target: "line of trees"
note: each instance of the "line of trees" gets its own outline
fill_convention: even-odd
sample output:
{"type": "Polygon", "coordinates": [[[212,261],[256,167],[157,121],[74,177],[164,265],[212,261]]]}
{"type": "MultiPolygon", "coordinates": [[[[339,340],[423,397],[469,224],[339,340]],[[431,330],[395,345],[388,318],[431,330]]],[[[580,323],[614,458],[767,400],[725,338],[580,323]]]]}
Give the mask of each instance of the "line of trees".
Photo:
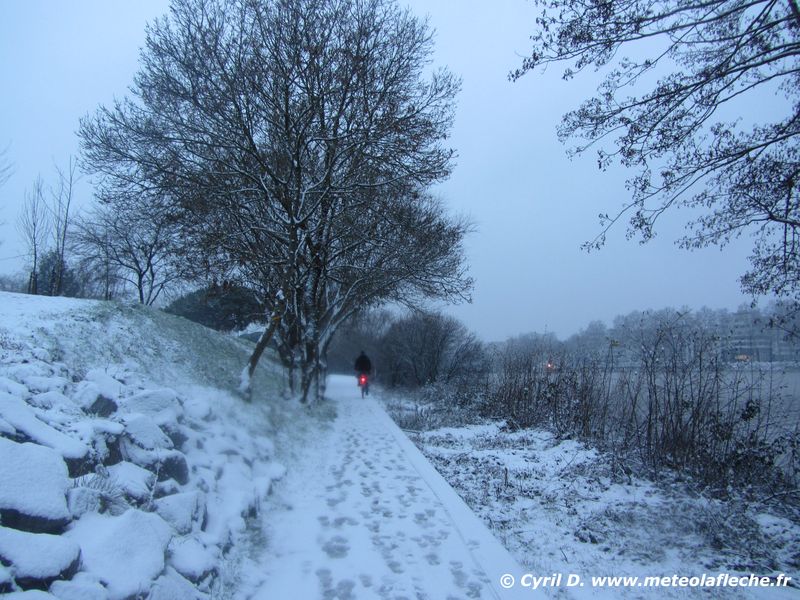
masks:
{"type": "Polygon", "coordinates": [[[304,399],[324,395],[327,351],[334,332],[353,312],[388,301],[414,303],[423,298],[466,299],[472,286],[463,264],[462,241],[470,225],[447,215],[428,187],[449,175],[454,152],[443,144],[449,133],[459,81],[449,71],[429,69],[432,44],[429,26],[390,0],[172,0],[170,14],[149,26],[131,96],[82,120],[80,130],[85,168],[97,177],[102,203],[117,215],[131,209],[134,219],[155,214],[165,218],[172,254],[188,276],[216,277],[254,290],[270,322],[243,373],[242,389],[249,394],[249,380],[263,350],[272,342],[304,399]]]}
{"type": "Polygon", "coordinates": [[[128,290],[133,289],[139,303],[153,305],[167,287],[185,279],[173,253],[175,234],[162,213],[154,212],[144,213],[136,202],[98,203],[90,210],[79,213],[75,209],[79,177],[77,160],[70,158],[67,168],[55,167],[55,183],[49,186],[40,175],[25,194],[17,222],[17,228],[25,246],[28,260],[24,281],[5,280],[4,286],[13,291],[23,291],[31,294],[98,298],[108,300],[122,296],[128,290]]]}
{"type": "Polygon", "coordinates": [[[74,295],[74,281],[70,281],[70,273],[66,263],[68,235],[73,215],[75,187],[77,179],[77,162],[70,158],[68,167],[64,169],[56,167],[56,185],[48,188],[40,176],[35,180],[31,189],[26,193],[17,224],[19,232],[28,249],[31,265],[26,286],[27,292],[33,294],[58,295],[74,295]]]}
{"type": "Polygon", "coordinates": [[[336,352],[344,359],[336,365],[346,372],[352,372],[352,359],[359,349],[365,349],[373,359],[382,385],[402,389],[402,401],[389,405],[394,417],[404,427],[417,430],[461,425],[489,419],[503,420],[507,429],[545,428],[564,438],[579,438],[608,451],[615,476],[624,477],[641,470],[653,477],[681,471],[714,494],[725,495],[733,488],[757,495],[782,498],[800,482],[800,435],[794,391],[797,367],[732,361],[726,350],[727,312],[666,310],[638,312],[616,318],[612,328],[596,322],[564,342],[549,334],[528,334],[495,344],[481,344],[459,321],[436,312],[368,314],[350,324],[336,344],[336,352]]]}

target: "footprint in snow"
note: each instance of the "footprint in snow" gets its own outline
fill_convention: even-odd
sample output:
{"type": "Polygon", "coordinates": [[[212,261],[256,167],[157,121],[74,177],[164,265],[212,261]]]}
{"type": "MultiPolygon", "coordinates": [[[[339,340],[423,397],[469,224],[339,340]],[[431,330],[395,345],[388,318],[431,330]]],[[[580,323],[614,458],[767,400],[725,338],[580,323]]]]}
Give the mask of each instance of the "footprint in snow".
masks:
{"type": "Polygon", "coordinates": [[[347,539],[341,536],[335,536],[323,544],[323,550],[325,551],[329,558],[342,558],[348,555],[350,547],[347,539]]]}
{"type": "Polygon", "coordinates": [[[350,517],[346,516],[338,517],[333,521],[333,526],[338,529],[346,525],[351,526],[358,525],[358,521],[350,517]]]}
{"type": "Polygon", "coordinates": [[[353,591],[355,587],[355,582],[348,580],[343,580],[337,583],[334,588],[332,575],[330,569],[320,569],[316,571],[323,593],[322,597],[326,600],[354,600],[355,598],[353,591]]]}

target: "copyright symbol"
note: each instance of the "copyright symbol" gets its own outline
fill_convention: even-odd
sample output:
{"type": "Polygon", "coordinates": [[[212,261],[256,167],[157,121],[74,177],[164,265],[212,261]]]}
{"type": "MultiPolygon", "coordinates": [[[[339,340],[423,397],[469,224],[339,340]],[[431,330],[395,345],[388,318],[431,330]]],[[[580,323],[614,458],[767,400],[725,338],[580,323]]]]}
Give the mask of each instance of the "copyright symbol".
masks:
{"type": "Polygon", "coordinates": [[[515,583],[514,577],[510,574],[505,574],[500,577],[500,585],[505,589],[509,589],[513,587],[515,583]]]}

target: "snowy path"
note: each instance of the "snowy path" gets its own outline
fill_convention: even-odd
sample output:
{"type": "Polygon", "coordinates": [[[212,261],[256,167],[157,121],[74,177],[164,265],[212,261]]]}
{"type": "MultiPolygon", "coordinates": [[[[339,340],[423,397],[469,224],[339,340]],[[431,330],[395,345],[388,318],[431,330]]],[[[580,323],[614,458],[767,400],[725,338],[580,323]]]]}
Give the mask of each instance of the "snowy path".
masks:
{"type": "Polygon", "coordinates": [[[262,579],[248,597],[260,600],[279,598],[325,599],[410,598],[420,599],[471,598],[498,599],[531,598],[530,590],[504,590],[498,585],[501,574],[522,572],[521,568],[398,428],[374,399],[361,400],[352,377],[331,377],[328,394],[335,403],[337,415],[328,428],[314,433],[289,469],[289,476],[275,489],[276,499],[284,505],[265,511],[266,550],[257,569],[262,579]]]}

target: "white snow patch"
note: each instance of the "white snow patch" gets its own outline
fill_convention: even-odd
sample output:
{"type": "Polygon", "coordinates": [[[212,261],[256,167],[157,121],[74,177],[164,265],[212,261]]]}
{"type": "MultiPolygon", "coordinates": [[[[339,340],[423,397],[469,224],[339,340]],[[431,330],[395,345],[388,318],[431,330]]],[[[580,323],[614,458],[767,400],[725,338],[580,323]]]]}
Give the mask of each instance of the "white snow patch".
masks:
{"type": "Polygon", "coordinates": [[[11,425],[38,443],[54,449],[66,458],[77,459],[85,457],[88,452],[88,447],[80,442],[48,425],[38,418],[32,408],[19,398],[0,391],[0,415],[11,425]]]}
{"type": "Polygon", "coordinates": [[[123,461],[107,468],[111,482],[119,487],[128,495],[139,500],[146,499],[150,494],[155,481],[155,475],[149,470],[127,461],[123,461]]]}
{"type": "Polygon", "coordinates": [[[69,517],[66,501],[66,492],[69,485],[67,469],[63,459],[53,450],[36,444],[28,443],[20,444],[0,437],[0,508],[12,509],[22,513],[55,521],[65,520],[69,517]]]}
{"type": "Polygon", "coordinates": [[[34,534],[0,526],[0,556],[9,561],[13,566],[15,578],[24,578],[47,579],[55,577],[64,572],[78,559],[81,550],[76,543],[62,536],[47,534],[34,534]]]}
{"type": "Polygon", "coordinates": [[[117,401],[119,398],[123,389],[123,384],[108,373],[105,369],[96,368],[88,370],[85,376],[85,380],[94,383],[99,394],[111,400],[117,401]]]}
{"type": "Polygon", "coordinates": [[[25,398],[29,396],[29,391],[27,387],[6,377],[0,376],[0,391],[5,392],[18,397],[25,398]]]}
{"type": "Polygon", "coordinates": [[[197,491],[178,493],[160,498],[155,501],[155,511],[180,534],[186,534],[192,531],[194,523],[199,523],[202,518],[205,507],[205,502],[203,494],[197,491]]]}
{"type": "Polygon", "coordinates": [[[60,600],[108,600],[108,592],[100,583],[96,578],[84,572],[80,572],[75,575],[72,580],[67,581],[57,580],[52,583],[49,591],[60,600]]]}
{"type": "Polygon", "coordinates": [[[198,581],[215,569],[219,559],[218,552],[213,551],[205,546],[195,537],[176,538],[171,541],[168,549],[169,563],[183,576],[193,581],[198,581]]]}
{"type": "Polygon", "coordinates": [[[82,552],[84,570],[106,582],[110,600],[123,600],[135,594],[145,592],[150,588],[152,582],[164,569],[165,552],[171,536],[171,527],[156,514],[130,509],[118,517],[96,514],[87,514],[72,525],[65,535],[79,544],[82,552]]]}

